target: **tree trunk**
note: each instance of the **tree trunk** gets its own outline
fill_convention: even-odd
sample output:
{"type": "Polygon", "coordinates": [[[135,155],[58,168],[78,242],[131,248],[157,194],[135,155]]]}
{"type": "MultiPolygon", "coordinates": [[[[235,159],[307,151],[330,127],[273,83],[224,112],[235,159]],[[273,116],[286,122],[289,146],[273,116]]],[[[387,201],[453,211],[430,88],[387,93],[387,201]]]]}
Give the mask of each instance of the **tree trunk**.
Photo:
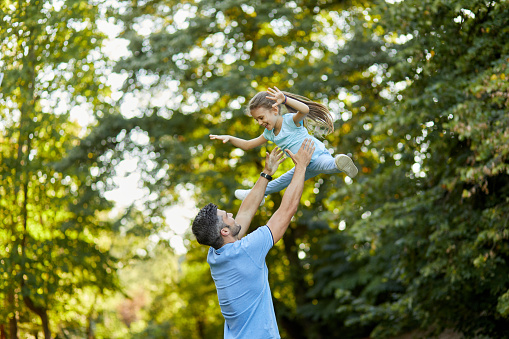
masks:
{"type": "Polygon", "coordinates": [[[87,328],[87,339],[95,339],[94,329],[93,328],[93,320],[92,311],[88,316],[87,323],[88,321],[87,328]]]}
{"type": "MultiPolygon", "coordinates": [[[[309,288],[305,278],[306,273],[298,256],[298,241],[299,235],[309,232],[305,224],[297,224],[295,228],[289,227],[285,233],[283,240],[285,253],[290,263],[289,267],[290,273],[290,281],[292,282],[293,290],[297,307],[302,306],[310,302],[307,295],[309,288]]],[[[293,336],[291,338],[299,338],[302,333],[306,337],[312,337],[317,339],[326,338],[328,337],[328,333],[323,333],[325,329],[321,327],[319,323],[310,321],[310,319],[303,318],[298,314],[294,315],[293,323],[305,323],[306,325],[300,332],[297,337],[293,336]]],[[[287,324],[290,326],[295,326],[290,323],[287,324]]]]}
{"type": "Polygon", "coordinates": [[[10,326],[9,331],[10,329],[9,333],[10,339],[18,339],[18,332],[17,334],[18,329],[17,324],[17,320],[15,316],[14,316],[10,319],[9,324],[10,326]]]}
{"type": "Polygon", "coordinates": [[[305,329],[302,321],[299,321],[292,316],[292,311],[283,303],[279,301],[275,298],[273,298],[274,307],[277,309],[276,316],[280,325],[280,327],[285,329],[286,333],[290,339],[306,339],[307,337],[305,334],[305,329]]]}
{"type": "Polygon", "coordinates": [[[11,304],[14,311],[13,317],[9,319],[9,338],[12,339],[18,339],[18,331],[16,314],[15,307],[15,297],[13,292],[8,293],[8,303],[11,304]]]}
{"type": "MultiPolygon", "coordinates": [[[[35,305],[32,300],[29,296],[23,296],[23,300],[26,306],[40,317],[42,323],[45,339],[51,339],[51,333],[49,327],[49,323],[47,313],[47,309],[44,307],[35,305]]],[[[23,182],[24,206],[23,205],[24,229],[23,236],[21,244],[22,248],[22,257],[24,261],[25,255],[26,244],[28,236],[27,227],[27,223],[28,217],[27,212],[28,190],[28,172],[25,175],[25,182],[23,182]]],[[[21,278],[21,286],[23,290],[24,282],[23,278],[21,278]]],[[[28,151],[30,148],[30,142],[28,142],[28,151]]]]}
{"type": "MultiPolygon", "coordinates": [[[[304,270],[300,261],[298,257],[298,246],[296,238],[296,230],[289,227],[285,233],[285,236],[283,237],[284,247],[285,252],[288,259],[290,263],[289,267],[290,273],[290,278],[292,282],[293,287],[297,305],[300,306],[307,302],[306,294],[308,289],[306,282],[304,278],[306,272],[304,270]]],[[[297,227],[306,227],[301,225],[297,225],[297,227]]]]}
{"type": "MultiPolygon", "coordinates": [[[[28,233],[27,229],[28,217],[27,209],[28,201],[28,185],[30,178],[29,168],[28,164],[30,160],[29,156],[31,149],[31,141],[24,132],[23,125],[30,116],[29,112],[34,110],[35,100],[34,92],[35,90],[35,69],[33,63],[35,59],[34,52],[35,41],[31,37],[29,46],[27,58],[23,65],[29,72],[28,92],[21,108],[19,145],[18,152],[18,161],[20,180],[22,182],[23,198],[22,206],[23,224],[23,232],[21,244],[22,260],[25,261],[25,250],[27,245],[28,233]]],[[[33,301],[29,296],[23,296],[23,300],[26,306],[40,317],[42,324],[45,339],[51,339],[51,332],[49,328],[49,322],[46,308],[41,306],[36,306],[33,301]]],[[[23,288],[25,281],[21,277],[21,287],[23,288]]]]}
{"type": "Polygon", "coordinates": [[[42,323],[45,339],[51,339],[51,332],[49,328],[49,323],[47,313],[47,309],[43,307],[37,306],[35,306],[31,298],[27,296],[23,298],[24,302],[26,306],[40,317],[42,323]]]}
{"type": "MultiPolygon", "coordinates": [[[[40,317],[42,323],[45,339],[51,339],[51,333],[49,327],[49,323],[48,319],[47,310],[45,307],[35,305],[32,300],[29,296],[23,296],[23,300],[26,306],[40,317]]],[[[27,198],[27,192],[28,184],[24,182],[24,187],[23,187],[25,203],[23,210],[24,218],[24,232],[21,247],[22,245],[22,254],[24,260],[25,255],[26,241],[28,236],[27,227],[27,198]]],[[[21,285],[22,290],[25,282],[22,277],[21,285]]]]}
{"type": "MultiPolygon", "coordinates": [[[[298,246],[296,241],[295,232],[297,231],[289,226],[283,238],[284,246],[284,250],[289,261],[290,280],[292,285],[296,303],[298,307],[306,303],[307,284],[304,279],[305,273],[298,257],[298,246]]],[[[282,323],[287,325],[285,327],[291,338],[305,338],[310,326],[309,321],[304,321],[293,309],[293,319],[287,319],[282,323]],[[296,323],[300,324],[307,323],[307,326],[296,326],[296,323]],[[291,332],[288,330],[292,328],[291,332]]],[[[297,227],[301,227],[299,224],[297,227]]]]}
{"type": "Polygon", "coordinates": [[[205,323],[202,318],[203,317],[199,317],[197,323],[197,330],[198,338],[204,339],[205,337],[205,323]]]}
{"type": "Polygon", "coordinates": [[[0,339],[7,339],[5,329],[4,324],[0,324],[0,339]]]}

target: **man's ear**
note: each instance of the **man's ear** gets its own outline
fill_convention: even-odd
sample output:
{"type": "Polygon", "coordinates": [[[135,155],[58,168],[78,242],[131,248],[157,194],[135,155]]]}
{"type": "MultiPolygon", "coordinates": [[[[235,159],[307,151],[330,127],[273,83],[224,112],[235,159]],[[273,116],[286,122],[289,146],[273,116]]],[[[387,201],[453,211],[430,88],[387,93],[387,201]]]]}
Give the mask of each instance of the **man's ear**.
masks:
{"type": "Polygon", "coordinates": [[[221,236],[225,237],[229,235],[230,233],[230,232],[229,228],[223,227],[221,230],[221,236]]]}

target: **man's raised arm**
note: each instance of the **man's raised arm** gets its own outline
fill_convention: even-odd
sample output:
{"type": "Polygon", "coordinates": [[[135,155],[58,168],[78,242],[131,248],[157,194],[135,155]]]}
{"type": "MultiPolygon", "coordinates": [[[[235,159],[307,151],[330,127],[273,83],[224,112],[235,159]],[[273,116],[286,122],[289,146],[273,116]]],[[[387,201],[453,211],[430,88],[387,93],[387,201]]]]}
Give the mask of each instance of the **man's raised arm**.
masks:
{"type": "MultiPolygon", "coordinates": [[[[269,180],[261,175],[248,195],[243,201],[235,218],[235,222],[241,226],[241,230],[238,235],[239,240],[245,235],[256,212],[263,198],[269,180]]],[[[285,160],[283,151],[276,146],[269,155],[267,151],[264,170],[261,172],[267,175],[272,176],[276,171],[280,163],[285,160]]]]}
{"type": "Polygon", "coordinates": [[[299,205],[303,190],[304,185],[306,168],[310,161],[314,150],[314,143],[312,143],[311,139],[306,139],[301,146],[297,154],[293,154],[290,150],[286,150],[286,151],[295,163],[295,169],[292,180],[285,192],[280,206],[268,222],[267,225],[270,229],[272,233],[274,244],[278,242],[283,236],[288,227],[292,217],[296,212],[299,205]]]}

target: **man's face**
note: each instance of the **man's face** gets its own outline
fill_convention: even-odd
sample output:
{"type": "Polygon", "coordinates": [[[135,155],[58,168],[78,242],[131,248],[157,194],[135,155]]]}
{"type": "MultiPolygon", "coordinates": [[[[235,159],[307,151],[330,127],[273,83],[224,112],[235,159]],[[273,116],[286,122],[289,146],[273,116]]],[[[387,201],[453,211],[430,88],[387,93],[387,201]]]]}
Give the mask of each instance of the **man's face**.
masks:
{"type": "Polygon", "coordinates": [[[237,224],[236,223],[233,217],[233,213],[228,213],[225,211],[218,209],[217,212],[218,217],[230,228],[231,234],[235,238],[239,233],[241,229],[241,226],[237,224]]]}

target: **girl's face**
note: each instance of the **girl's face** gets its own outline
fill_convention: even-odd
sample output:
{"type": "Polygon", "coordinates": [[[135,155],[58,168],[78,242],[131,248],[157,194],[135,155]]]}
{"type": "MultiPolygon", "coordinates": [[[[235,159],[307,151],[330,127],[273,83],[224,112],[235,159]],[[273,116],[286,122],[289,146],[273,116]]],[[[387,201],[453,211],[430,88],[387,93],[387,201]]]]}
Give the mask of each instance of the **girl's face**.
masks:
{"type": "Polygon", "coordinates": [[[271,130],[280,125],[278,119],[281,117],[278,113],[277,107],[270,109],[263,107],[258,107],[250,112],[253,118],[257,121],[259,125],[267,129],[267,130],[271,130]]]}

